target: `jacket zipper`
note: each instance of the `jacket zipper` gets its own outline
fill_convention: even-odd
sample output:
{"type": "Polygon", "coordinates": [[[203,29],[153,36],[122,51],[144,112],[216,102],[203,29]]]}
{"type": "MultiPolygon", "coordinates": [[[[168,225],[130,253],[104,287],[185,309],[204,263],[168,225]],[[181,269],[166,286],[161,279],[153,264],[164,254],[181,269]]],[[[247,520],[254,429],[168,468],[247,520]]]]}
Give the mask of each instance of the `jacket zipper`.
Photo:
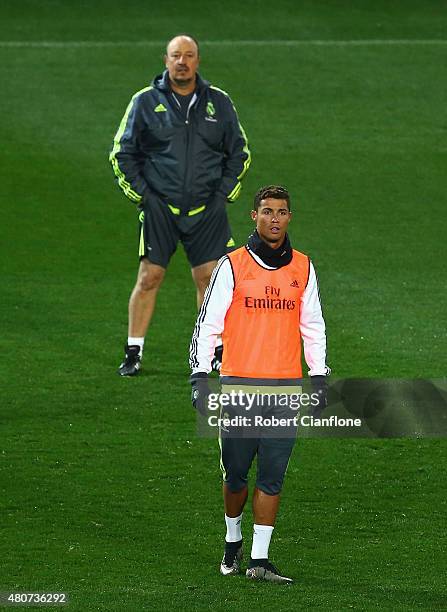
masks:
{"type": "MultiPolygon", "coordinates": [[[[183,185],[182,208],[181,207],[182,212],[188,212],[191,207],[191,201],[188,202],[188,208],[185,207],[186,188],[190,172],[189,159],[190,158],[189,153],[191,147],[191,143],[193,139],[192,131],[190,125],[189,118],[190,112],[194,105],[198,104],[199,95],[195,94],[196,97],[193,96],[187,110],[186,118],[185,122],[186,138],[185,155],[184,166],[185,168],[183,185]]],[[[181,109],[181,106],[173,91],[172,95],[179,109],[181,109]]]]}
{"type": "MultiPolygon", "coordinates": [[[[188,182],[191,187],[192,183],[190,175],[190,165],[189,163],[190,157],[189,153],[191,149],[191,145],[193,141],[193,133],[189,119],[191,109],[198,103],[199,95],[198,97],[197,93],[195,98],[193,97],[189,106],[188,106],[186,118],[185,122],[186,128],[185,168],[184,182],[183,187],[183,202],[185,202],[186,190],[186,186],[188,182]]],[[[192,206],[192,201],[187,201],[187,207],[185,207],[185,212],[188,212],[192,206]]],[[[190,192],[189,197],[191,198],[192,194],[190,192]]]]}

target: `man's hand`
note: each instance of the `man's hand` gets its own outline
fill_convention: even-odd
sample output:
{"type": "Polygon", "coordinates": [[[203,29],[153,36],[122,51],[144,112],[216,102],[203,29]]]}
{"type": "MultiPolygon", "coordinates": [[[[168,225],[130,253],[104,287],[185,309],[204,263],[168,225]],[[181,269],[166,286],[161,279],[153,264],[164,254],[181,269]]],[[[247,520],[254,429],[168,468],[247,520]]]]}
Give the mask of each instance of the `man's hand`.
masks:
{"type": "Polygon", "coordinates": [[[202,416],[206,416],[208,412],[208,397],[211,392],[208,382],[208,374],[204,372],[197,372],[199,373],[191,374],[190,381],[192,387],[191,400],[193,406],[202,416]]]}
{"type": "Polygon", "coordinates": [[[318,402],[316,403],[312,402],[312,414],[315,418],[319,418],[326,407],[327,407],[328,403],[327,395],[328,391],[328,387],[327,376],[317,375],[315,376],[311,376],[311,382],[313,389],[313,394],[316,394],[318,397],[318,402]]]}

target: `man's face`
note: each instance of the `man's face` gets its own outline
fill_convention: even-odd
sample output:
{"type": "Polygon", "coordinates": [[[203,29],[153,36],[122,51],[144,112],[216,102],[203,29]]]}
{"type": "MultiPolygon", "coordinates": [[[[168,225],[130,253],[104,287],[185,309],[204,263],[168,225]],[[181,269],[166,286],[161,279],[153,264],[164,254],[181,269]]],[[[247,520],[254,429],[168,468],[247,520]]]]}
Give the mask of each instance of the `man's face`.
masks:
{"type": "Polygon", "coordinates": [[[283,242],[291,217],[291,213],[288,208],[286,200],[271,198],[266,198],[260,202],[259,210],[253,210],[251,214],[252,218],[256,223],[256,228],[260,237],[273,248],[278,248],[283,242]]]}
{"type": "Polygon", "coordinates": [[[167,53],[165,56],[165,63],[171,81],[181,88],[190,85],[195,82],[195,78],[199,63],[198,49],[194,41],[188,37],[184,36],[180,36],[171,40],[167,48],[167,53]]]}

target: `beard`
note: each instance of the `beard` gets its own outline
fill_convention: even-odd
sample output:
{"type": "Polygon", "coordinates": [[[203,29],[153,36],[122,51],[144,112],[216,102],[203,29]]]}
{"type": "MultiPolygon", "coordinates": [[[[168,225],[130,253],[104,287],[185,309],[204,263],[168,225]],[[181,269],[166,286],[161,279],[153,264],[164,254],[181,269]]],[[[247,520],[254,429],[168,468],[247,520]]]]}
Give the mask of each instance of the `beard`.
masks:
{"type": "Polygon", "coordinates": [[[184,87],[188,86],[195,81],[195,76],[189,77],[182,76],[178,77],[173,76],[172,80],[176,86],[180,87],[184,87]]]}

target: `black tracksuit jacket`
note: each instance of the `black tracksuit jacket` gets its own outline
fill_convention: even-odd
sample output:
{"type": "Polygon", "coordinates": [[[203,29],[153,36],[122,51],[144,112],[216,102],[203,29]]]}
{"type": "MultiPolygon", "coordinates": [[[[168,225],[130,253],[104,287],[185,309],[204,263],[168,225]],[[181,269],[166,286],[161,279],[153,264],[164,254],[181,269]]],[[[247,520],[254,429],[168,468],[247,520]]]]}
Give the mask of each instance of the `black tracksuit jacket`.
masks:
{"type": "Polygon", "coordinates": [[[238,197],[241,189],[241,180],[250,165],[251,157],[246,136],[231,100],[227,93],[211,85],[197,74],[196,100],[189,108],[186,120],[174,99],[169,83],[169,77],[167,71],[155,78],[151,85],[136,93],[129,104],[116,134],[110,160],[119,185],[129,199],[140,205],[154,193],[167,203],[185,213],[211,201],[218,195],[232,202],[238,197]]]}

